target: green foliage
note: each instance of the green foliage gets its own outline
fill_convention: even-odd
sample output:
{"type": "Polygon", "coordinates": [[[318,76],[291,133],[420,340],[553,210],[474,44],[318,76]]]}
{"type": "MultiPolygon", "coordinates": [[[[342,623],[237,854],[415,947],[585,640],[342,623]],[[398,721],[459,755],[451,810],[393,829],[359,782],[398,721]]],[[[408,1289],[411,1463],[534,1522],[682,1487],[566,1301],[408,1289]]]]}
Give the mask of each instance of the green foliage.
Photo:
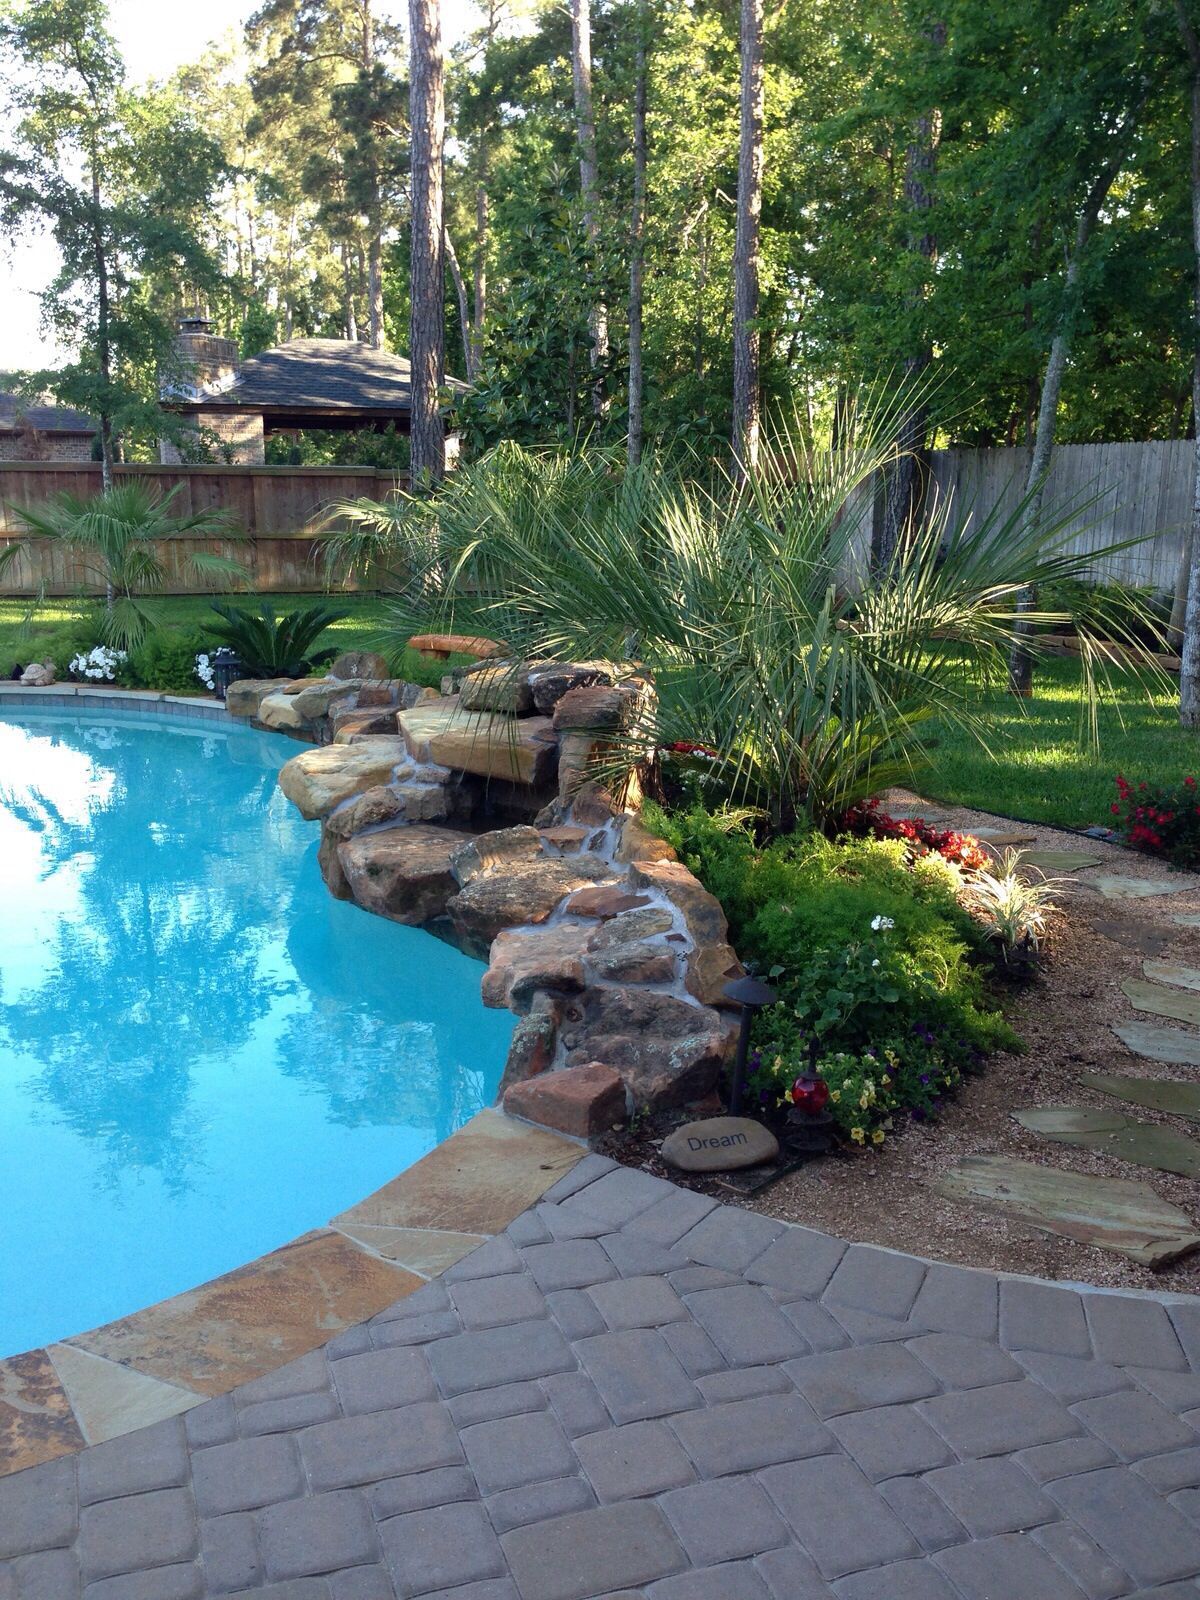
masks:
{"type": "Polygon", "coordinates": [[[900,841],[828,840],[816,833],[799,833],[759,845],[743,821],[696,807],[672,814],[647,806],[644,816],[722,903],[736,949],[779,990],[781,1004],[764,1010],[756,1020],[754,1069],[749,1083],[766,1109],[778,1105],[798,1074],[814,1066],[836,1096],[830,1108],[842,1132],[856,1141],[885,1130],[894,1111],[926,1113],[994,1048],[1015,1046],[1015,1038],[989,1003],[977,959],[985,938],[983,929],[960,904],[961,874],[934,853],[912,855],[900,841]]]}
{"type": "MultiPolygon", "coordinates": [[[[37,507],[14,507],[28,532],[0,551],[0,575],[19,565],[31,541],[62,547],[95,585],[105,588],[108,596],[99,631],[105,643],[127,651],[140,642],[156,621],[156,611],[145,599],[163,588],[167,574],[160,546],[181,537],[239,540],[222,513],[209,509],[177,516],[172,510],[182,485],[163,495],[132,478],[89,500],[66,492],[37,507]]],[[[198,580],[215,583],[245,576],[245,567],[230,557],[190,551],[183,563],[198,580]]]]}
{"type": "Polygon", "coordinates": [[[277,465],[361,465],[407,472],[410,462],[410,442],[407,435],[397,432],[393,423],[381,432],[369,429],[351,431],[310,429],[302,430],[296,438],[282,434],[271,436],[266,443],[266,463],[277,465]]]}
{"type": "Polygon", "coordinates": [[[193,694],[206,692],[195,674],[196,655],[209,647],[203,632],[194,629],[186,632],[164,629],[154,631],[130,651],[118,674],[118,682],[127,688],[150,689],[173,694],[193,694]]]}
{"type": "Polygon", "coordinates": [[[1166,858],[1179,867],[1193,869],[1200,864],[1200,796],[1195,778],[1191,775],[1166,783],[1151,783],[1145,780],[1133,781],[1118,773],[1116,780],[1117,799],[1111,806],[1114,829],[1135,849],[1166,858]]]}
{"type": "Polygon", "coordinates": [[[337,652],[337,646],[316,647],[318,639],[332,624],[345,617],[346,612],[329,605],[317,604],[297,608],[277,618],[273,604],[263,599],[256,614],[225,603],[214,602],[212,608],[221,620],[209,624],[211,634],[218,642],[234,649],[252,677],[301,677],[314,667],[332,658],[337,652]]]}

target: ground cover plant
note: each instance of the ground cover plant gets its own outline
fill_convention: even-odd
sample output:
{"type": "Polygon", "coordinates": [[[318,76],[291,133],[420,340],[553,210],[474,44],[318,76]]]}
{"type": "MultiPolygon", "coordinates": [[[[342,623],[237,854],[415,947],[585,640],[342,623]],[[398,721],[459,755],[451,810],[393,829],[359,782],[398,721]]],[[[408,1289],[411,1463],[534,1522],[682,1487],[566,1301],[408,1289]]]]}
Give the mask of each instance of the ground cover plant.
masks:
{"type": "Polygon", "coordinates": [[[775,988],[781,999],[757,1017],[748,1083],[752,1105],[771,1121],[782,1118],[797,1075],[813,1072],[829,1086],[829,1110],[842,1137],[855,1144],[880,1144],[904,1116],[927,1117],[992,1050],[1018,1046],[985,982],[985,953],[994,930],[988,915],[973,915],[964,903],[963,871],[936,851],[903,839],[828,837],[810,829],[763,840],[745,812],[715,813],[695,804],[670,812],[647,805],[646,818],[723,904],[737,951],[775,988]]]}

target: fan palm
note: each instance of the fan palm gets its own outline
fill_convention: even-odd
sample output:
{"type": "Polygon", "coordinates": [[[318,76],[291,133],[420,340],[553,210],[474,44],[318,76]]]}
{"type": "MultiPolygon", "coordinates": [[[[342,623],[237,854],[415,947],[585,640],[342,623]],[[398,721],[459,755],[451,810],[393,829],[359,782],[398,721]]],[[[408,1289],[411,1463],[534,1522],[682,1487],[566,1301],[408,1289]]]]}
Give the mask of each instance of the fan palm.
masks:
{"type": "MultiPolygon", "coordinates": [[[[607,453],[533,454],[508,446],[464,468],[435,499],[398,499],[389,510],[390,539],[413,566],[390,608],[396,631],[427,623],[432,608],[453,629],[504,637],[524,656],[638,658],[654,674],[659,700],[655,727],[630,739],[652,746],[697,742],[718,752],[706,769],[709,787],[765,810],[780,829],[803,817],[825,825],[858,800],[900,779],[911,781],[928,754],[926,727],[938,715],[986,734],[975,711],[978,674],[999,673],[1011,638],[1015,597],[1024,587],[1083,576],[1098,555],[1073,550],[1080,505],[1030,518],[1024,501],[1010,512],[938,505],[880,571],[869,562],[869,519],[876,475],[893,465],[896,401],[866,395],[852,448],[817,451],[783,428],[753,475],[738,483],[714,469],[705,477],[653,458],[627,472],[607,453]]],[[[1094,701],[1095,682],[1086,653],[1085,694],[1094,701]]],[[[1058,623],[1058,613],[1038,612],[1035,622],[1058,623]]]]}
{"type": "MultiPolygon", "coordinates": [[[[65,492],[41,507],[13,507],[28,531],[0,552],[0,576],[18,561],[28,544],[40,540],[62,548],[91,583],[105,591],[101,631],[104,643],[126,650],[137,647],[154,623],[156,614],[145,598],[163,589],[170,569],[165,548],[173,541],[188,539],[219,539],[227,542],[242,539],[223,514],[209,508],[179,516],[173,509],[181,484],[164,495],[132,479],[89,499],[65,492]]],[[[227,585],[246,576],[245,566],[228,556],[190,550],[182,558],[182,565],[200,580],[227,585]]]]}

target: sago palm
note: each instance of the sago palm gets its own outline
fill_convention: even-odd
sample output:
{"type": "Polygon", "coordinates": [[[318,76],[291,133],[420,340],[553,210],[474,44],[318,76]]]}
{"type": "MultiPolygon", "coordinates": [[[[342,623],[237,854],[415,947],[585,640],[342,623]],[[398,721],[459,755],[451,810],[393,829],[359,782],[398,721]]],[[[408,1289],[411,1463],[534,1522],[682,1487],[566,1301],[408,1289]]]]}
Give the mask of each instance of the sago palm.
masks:
{"type": "MultiPolygon", "coordinates": [[[[163,495],[133,479],[90,499],[65,492],[44,505],[13,507],[28,531],[0,552],[0,575],[18,561],[28,546],[38,541],[64,549],[80,572],[106,595],[100,630],[104,642],[126,651],[140,643],[156,620],[146,598],[162,591],[169,571],[165,548],[173,541],[188,539],[219,539],[227,543],[241,539],[224,514],[209,508],[181,515],[173,511],[181,485],[163,495]]],[[[200,580],[223,585],[246,577],[246,567],[228,556],[188,550],[181,564],[200,580]]]]}

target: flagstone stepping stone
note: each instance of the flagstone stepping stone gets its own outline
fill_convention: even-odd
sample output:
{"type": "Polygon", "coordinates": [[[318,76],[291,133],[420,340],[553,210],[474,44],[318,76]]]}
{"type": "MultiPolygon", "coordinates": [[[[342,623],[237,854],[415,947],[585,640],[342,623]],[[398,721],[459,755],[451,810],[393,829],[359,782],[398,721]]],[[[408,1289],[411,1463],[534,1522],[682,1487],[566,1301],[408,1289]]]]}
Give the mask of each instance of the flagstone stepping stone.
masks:
{"type": "Polygon", "coordinates": [[[1130,1050],[1149,1059],[1165,1063],[1200,1066],[1200,1037],[1179,1029],[1160,1027],[1136,1021],[1114,1025],[1113,1031],[1130,1050]]]}
{"type": "Polygon", "coordinates": [[[1177,935],[1157,923],[1151,923],[1142,918],[1115,910],[1106,915],[1090,916],[1088,920],[1094,932],[1124,948],[1154,957],[1159,956],[1177,935]]]}
{"type": "Polygon", "coordinates": [[[1137,1010],[1200,1026],[1200,994],[1170,988],[1160,984],[1134,979],[1126,979],[1120,987],[1137,1010]]]}
{"type": "Polygon", "coordinates": [[[1182,1132],[1157,1124],[1138,1121],[1115,1110],[1064,1106],[1026,1109],[1013,1113],[1015,1120],[1026,1129],[1058,1142],[1099,1151],[1136,1164],[1193,1178],[1200,1176],[1200,1144],[1182,1132]]]}
{"type": "Polygon", "coordinates": [[[1181,914],[1174,914],[1171,919],[1174,923],[1183,926],[1200,927],[1200,913],[1183,913],[1181,914]]]}
{"type": "Polygon", "coordinates": [[[981,826],[964,830],[971,836],[996,849],[1024,846],[1035,842],[1037,834],[1027,831],[1016,831],[990,826],[981,826]]]}
{"type": "Polygon", "coordinates": [[[1200,992],[1200,970],[1195,968],[1164,960],[1150,959],[1143,962],[1143,969],[1147,977],[1168,985],[1200,992]]]}
{"type": "Polygon", "coordinates": [[[1200,1084],[1184,1080],[1140,1078],[1128,1075],[1085,1072],[1081,1076],[1081,1083],[1087,1087],[1129,1103],[1140,1105],[1200,1123],[1200,1084]]]}
{"type": "Polygon", "coordinates": [[[730,1171],[774,1160],[779,1155],[779,1144],[773,1133],[754,1119],[741,1117],[716,1117],[686,1124],[673,1131],[663,1142],[660,1153],[664,1161],[681,1171],[700,1172],[730,1171]]]}
{"type": "Polygon", "coordinates": [[[1063,849],[1042,849],[1027,851],[1024,856],[1021,865],[1031,865],[1046,871],[1077,871],[1102,864],[1102,858],[1086,852],[1063,849]]]}
{"type": "Polygon", "coordinates": [[[953,1200],[967,1200],[1044,1230],[1117,1253],[1151,1268],[1163,1267],[1200,1246],[1200,1233],[1186,1214],[1157,1195],[1149,1185],[1125,1179],[1078,1174],[999,1156],[977,1156],[964,1159],[933,1182],[934,1190],[953,1200]]]}
{"type": "Polygon", "coordinates": [[[1127,898],[1145,898],[1182,892],[1194,886],[1186,882],[1175,883],[1159,880],[1117,875],[1105,875],[1091,881],[1090,886],[1106,898],[1114,899],[1127,898]]]}

